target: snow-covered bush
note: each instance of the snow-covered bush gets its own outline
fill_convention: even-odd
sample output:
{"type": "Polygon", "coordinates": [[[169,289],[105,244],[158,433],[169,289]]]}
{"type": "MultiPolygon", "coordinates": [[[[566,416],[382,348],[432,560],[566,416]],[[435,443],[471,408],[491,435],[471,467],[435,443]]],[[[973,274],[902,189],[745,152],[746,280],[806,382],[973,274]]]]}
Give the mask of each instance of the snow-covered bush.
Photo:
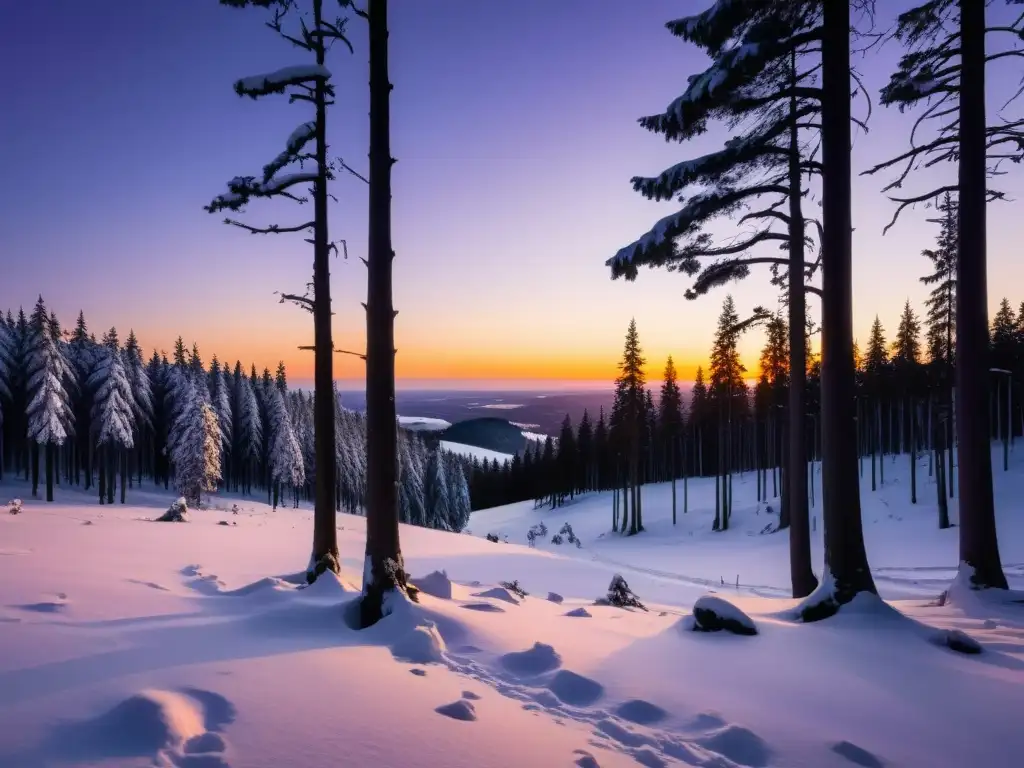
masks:
{"type": "Polygon", "coordinates": [[[157,521],[168,522],[188,522],[188,509],[186,501],[184,497],[178,497],[170,506],[166,512],[157,519],[157,521]]]}
{"type": "Polygon", "coordinates": [[[557,545],[561,545],[563,542],[563,538],[561,534],[556,534],[551,538],[551,543],[557,545]]]}
{"type": "Polygon", "coordinates": [[[691,627],[692,631],[713,632],[724,630],[739,635],[751,636],[758,634],[756,626],[752,620],[743,611],[721,598],[708,595],[704,595],[695,602],[693,609],[693,621],[691,627]]]}
{"type": "Polygon", "coordinates": [[[566,522],[559,531],[559,534],[565,537],[570,544],[575,544],[576,548],[581,548],[581,542],[576,536],[570,524],[566,522]]]}
{"type": "Polygon", "coordinates": [[[548,532],[547,526],[542,521],[529,529],[527,536],[528,546],[534,547],[537,540],[546,536],[548,532]]]}
{"type": "Polygon", "coordinates": [[[486,534],[486,538],[488,541],[496,543],[499,542],[499,538],[497,534],[491,533],[486,534]]]}
{"type": "Polygon", "coordinates": [[[23,509],[22,508],[23,503],[21,499],[16,499],[8,501],[8,510],[10,514],[15,515],[22,513],[23,509]]]}
{"type": "Polygon", "coordinates": [[[607,597],[598,599],[594,604],[605,605],[610,605],[621,608],[632,607],[647,611],[647,609],[632,591],[623,577],[619,574],[615,574],[612,579],[608,589],[607,597]]]}
{"type": "Polygon", "coordinates": [[[500,586],[521,598],[525,598],[529,593],[522,588],[517,580],[505,581],[499,582],[500,586]]]}

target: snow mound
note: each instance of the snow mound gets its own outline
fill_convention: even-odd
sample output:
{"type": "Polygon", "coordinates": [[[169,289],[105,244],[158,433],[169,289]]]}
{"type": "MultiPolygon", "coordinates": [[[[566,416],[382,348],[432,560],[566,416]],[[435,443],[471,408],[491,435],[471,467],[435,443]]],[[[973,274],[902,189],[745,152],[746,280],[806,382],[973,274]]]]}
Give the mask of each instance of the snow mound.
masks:
{"type": "Polygon", "coordinates": [[[520,675],[533,676],[549,672],[561,666],[562,661],[561,657],[552,646],[538,642],[533,645],[529,650],[509,652],[500,657],[501,664],[509,671],[520,675]]]}
{"type": "Polygon", "coordinates": [[[473,594],[472,596],[476,597],[501,600],[515,605],[519,605],[519,600],[507,589],[503,587],[496,587],[485,591],[473,594]]]}
{"type": "Polygon", "coordinates": [[[620,704],[614,711],[617,716],[625,720],[641,725],[652,725],[665,719],[668,713],[661,708],[645,700],[633,699],[620,704]]]}
{"type": "Polygon", "coordinates": [[[339,597],[343,595],[349,598],[354,594],[358,594],[362,591],[350,580],[330,570],[326,570],[315,579],[315,581],[302,589],[302,596],[321,597],[330,599],[339,597]]]}
{"type": "Polygon", "coordinates": [[[593,615],[583,607],[580,607],[569,611],[564,614],[564,616],[569,617],[583,617],[588,618],[593,615]]]}
{"type": "Polygon", "coordinates": [[[135,757],[151,757],[158,764],[168,760],[171,764],[212,766],[227,765],[218,756],[228,748],[223,737],[213,732],[234,719],[233,706],[217,694],[206,691],[174,691],[149,689],[125,699],[106,712],[93,719],[59,726],[52,737],[54,756],[64,760],[89,761],[135,757]],[[208,756],[200,760],[196,758],[200,755],[208,756]]]}
{"type": "Polygon", "coordinates": [[[563,596],[557,593],[553,592],[549,592],[546,599],[551,602],[557,604],[561,604],[564,600],[563,596]]]}
{"type": "Polygon", "coordinates": [[[476,721],[477,717],[474,706],[471,702],[464,699],[460,699],[454,702],[437,707],[435,711],[447,717],[457,720],[469,722],[476,721]]]}
{"type": "Polygon", "coordinates": [[[593,680],[568,670],[559,670],[548,684],[549,689],[561,701],[572,706],[583,707],[589,706],[597,702],[604,694],[604,687],[593,680]]]}
{"type": "Polygon", "coordinates": [[[437,598],[449,600],[452,598],[452,583],[448,577],[446,572],[442,570],[438,571],[436,570],[423,577],[419,578],[410,579],[411,585],[416,587],[419,591],[437,598]]]}
{"type": "Polygon", "coordinates": [[[473,701],[481,699],[480,695],[472,691],[462,691],[462,698],[464,699],[473,701]]]}
{"type": "Polygon", "coordinates": [[[445,643],[433,621],[426,620],[422,625],[412,627],[391,644],[391,652],[395,658],[417,664],[438,663],[443,662],[446,649],[445,643]]]}
{"type": "Polygon", "coordinates": [[[884,763],[872,753],[848,741],[841,741],[831,746],[831,751],[845,758],[854,764],[866,768],[883,768],[884,763]]]}
{"type": "Polygon", "coordinates": [[[573,753],[579,755],[574,764],[580,768],[600,768],[600,765],[590,752],[579,749],[573,753]]]}
{"type": "Polygon", "coordinates": [[[751,636],[757,634],[757,629],[753,621],[742,611],[723,599],[714,596],[704,595],[697,600],[693,607],[693,620],[685,623],[684,627],[693,631],[712,632],[723,630],[739,635],[751,636]]]}

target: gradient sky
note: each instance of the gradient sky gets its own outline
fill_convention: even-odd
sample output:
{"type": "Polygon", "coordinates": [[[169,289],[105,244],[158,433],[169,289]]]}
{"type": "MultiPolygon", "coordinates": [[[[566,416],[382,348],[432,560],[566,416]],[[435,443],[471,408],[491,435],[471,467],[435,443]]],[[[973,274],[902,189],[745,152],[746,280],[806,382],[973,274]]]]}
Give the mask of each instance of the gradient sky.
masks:
{"type": "MultiPolygon", "coordinates": [[[[654,372],[671,352],[686,378],[705,361],[724,289],[698,302],[685,301],[686,277],[644,270],[635,284],[609,280],[604,260],[674,209],[672,204],[647,202],[631,190],[629,179],[718,148],[726,134],[717,130],[689,145],[668,144],[637,126],[637,117],[662,110],[707,62],[700,52],[666,32],[664,21],[699,11],[709,3],[696,0],[391,0],[393,186],[398,375],[407,385],[611,379],[630,317],[635,317],[654,372]]],[[[297,236],[250,236],[202,210],[230,176],[257,173],[310,112],[279,97],[253,101],[233,95],[232,80],[305,60],[262,26],[262,11],[225,9],[212,0],[37,0],[7,9],[0,40],[0,164],[6,181],[0,188],[0,307],[30,306],[40,292],[67,325],[82,308],[93,331],[134,328],[146,348],[170,349],[179,333],[209,356],[272,367],[283,358],[295,380],[312,376],[312,354],[295,349],[313,340],[309,314],[276,301],[274,290],[301,292],[311,273],[311,249],[297,236]]],[[[862,340],[876,312],[891,335],[906,297],[919,307],[927,290],[917,281],[936,231],[925,210],[909,211],[886,237],[881,232],[894,207],[879,193],[882,178],[855,179],[855,327],[862,340]]],[[[345,175],[332,185],[331,237],[346,238],[351,259],[332,263],[335,343],[350,350],[363,347],[365,282],[366,186],[345,175]]],[[[357,18],[350,24],[356,55],[337,49],[329,59],[339,99],[329,118],[331,152],[365,173],[368,126],[365,25],[357,18]]],[[[1015,304],[1024,299],[1018,207],[1008,203],[988,207],[991,304],[1006,292],[1015,304]]],[[[910,117],[876,106],[867,135],[855,132],[854,172],[905,149],[910,117]]],[[[898,52],[892,44],[857,61],[873,98],[886,79],[898,52]]],[[[761,274],[729,288],[741,312],[777,300],[761,274]]],[[[259,203],[243,217],[252,224],[296,222],[306,211],[289,204],[259,203]]],[[[337,378],[362,378],[362,361],[338,355],[337,378]]],[[[953,179],[953,167],[911,180],[907,192],[924,191],[929,181],[953,179]]],[[[753,369],[762,337],[752,332],[742,342],[745,361],[753,369]]],[[[1021,194],[1020,173],[1001,179],[1001,188],[1021,194]]],[[[1002,93],[990,77],[993,109],[1002,93]]]]}

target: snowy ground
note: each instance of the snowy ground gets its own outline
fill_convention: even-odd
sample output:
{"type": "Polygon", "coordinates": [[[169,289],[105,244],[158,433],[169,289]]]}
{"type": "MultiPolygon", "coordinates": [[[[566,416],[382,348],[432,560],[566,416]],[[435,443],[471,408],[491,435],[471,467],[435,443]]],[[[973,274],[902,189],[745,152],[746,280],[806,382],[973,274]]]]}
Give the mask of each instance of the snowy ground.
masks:
{"type": "Polygon", "coordinates": [[[443,419],[428,417],[404,416],[398,416],[398,420],[401,426],[412,431],[442,431],[451,426],[451,423],[443,419]]]}
{"type": "MultiPolygon", "coordinates": [[[[935,607],[956,562],[956,530],[938,532],[931,489],[922,481],[922,505],[911,509],[903,476],[889,464],[885,489],[865,496],[865,532],[878,583],[902,615],[871,601],[822,624],[799,625],[786,618],[784,536],[758,533],[773,518],[753,508],[753,476],[737,480],[733,530],[710,534],[710,483],[690,485],[690,512],[672,525],[665,486],[646,490],[646,533],[629,539],[606,533],[611,517],[609,496],[587,498],[553,513],[524,504],[473,514],[470,536],[402,527],[408,569],[419,578],[443,567],[450,578],[428,578],[420,606],[405,605],[370,631],[356,632],[346,622],[362,565],[363,519],[338,516],[345,575],[300,590],[286,577],[307,561],[311,524],[309,510],[270,509],[263,503],[220,499],[186,524],[148,522],[167,505],[167,494],[131,492],[132,506],[98,506],[92,498],[59,489],[55,505],[27,500],[22,515],[0,514],[0,766],[187,766],[453,768],[547,766],[914,766],[1017,766],[1024,742],[1017,720],[1024,703],[1024,608],[967,601],[935,607]],[[690,606],[710,589],[748,611],[761,633],[753,638],[684,631],[690,606]],[[481,537],[492,529],[524,543],[526,529],[543,518],[552,532],[569,520],[584,546],[494,544],[481,537]],[[619,571],[651,609],[648,613],[593,605],[619,571]],[[928,643],[938,628],[961,628],[985,645],[981,656],[964,656],[928,643]],[[516,578],[531,595],[521,600],[495,585],[516,578]]],[[[1022,586],[1024,466],[996,476],[1004,562],[1015,586],[1022,586]]],[[[8,484],[0,494],[25,496],[25,486],[8,484]]]]}

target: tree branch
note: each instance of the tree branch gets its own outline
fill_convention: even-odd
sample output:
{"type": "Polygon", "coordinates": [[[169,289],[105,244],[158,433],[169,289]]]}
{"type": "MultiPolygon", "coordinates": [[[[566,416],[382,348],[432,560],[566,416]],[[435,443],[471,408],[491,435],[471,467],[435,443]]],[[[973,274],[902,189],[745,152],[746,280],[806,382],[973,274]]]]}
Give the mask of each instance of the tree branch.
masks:
{"type": "Polygon", "coordinates": [[[278,225],[273,225],[263,228],[254,227],[233,219],[225,218],[224,223],[238,227],[246,230],[252,234],[269,234],[290,233],[299,232],[314,226],[316,222],[310,221],[296,226],[282,227],[278,225]]]}

